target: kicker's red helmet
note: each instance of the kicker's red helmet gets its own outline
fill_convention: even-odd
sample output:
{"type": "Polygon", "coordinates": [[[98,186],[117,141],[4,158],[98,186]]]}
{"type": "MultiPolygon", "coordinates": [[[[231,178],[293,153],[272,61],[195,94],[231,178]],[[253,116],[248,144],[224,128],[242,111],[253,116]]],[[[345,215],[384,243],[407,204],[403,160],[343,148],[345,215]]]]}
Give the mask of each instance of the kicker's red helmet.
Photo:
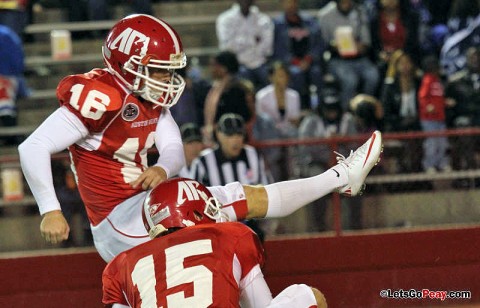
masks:
{"type": "Polygon", "coordinates": [[[155,237],[171,228],[181,228],[201,224],[213,223],[224,220],[220,209],[221,205],[212,195],[210,191],[203,185],[195,180],[184,178],[174,178],[161,183],[148,193],[143,205],[142,215],[145,226],[151,238],[155,237]]]}
{"type": "Polygon", "coordinates": [[[136,14],[125,17],[112,27],[102,48],[103,58],[110,72],[116,76],[128,89],[153,103],[166,107],[171,107],[177,102],[185,86],[185,81],[181,76],[175,73],[175,69],[180,69],[186,67],[186,58],[180,38],[174,29],[164,21],[149,15],[136,14]],[[172,74],[168,82],[151,79],[151,72],[156,69],[166,69],[172,74]]]}

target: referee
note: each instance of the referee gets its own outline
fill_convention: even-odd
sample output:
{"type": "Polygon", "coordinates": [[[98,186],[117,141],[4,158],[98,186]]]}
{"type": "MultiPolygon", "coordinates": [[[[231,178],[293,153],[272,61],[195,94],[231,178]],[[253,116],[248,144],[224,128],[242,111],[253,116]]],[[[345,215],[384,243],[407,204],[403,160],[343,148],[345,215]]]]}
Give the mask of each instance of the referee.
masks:
{"type": "MultiPolygon", "coordinates": [[[[216,147],[203,150],[197,158],[192,162],[192,178],[208,186],[224,185],[236,181],[246,185],[269,184],[270,178],[267,173],[263,159],[254,147],[245,144],[246,129],[244,120],[240,115],[232,113],[227,113],[221,116],[217,124],[215,133],[218,143],[216,147]]],[[[259,237],[262,242],[265,236],[264,231],[260,228],[259,223],[255,220],[248,220],[244,223],[251,228],[259,237]]]]}
{"type": "Polygon", "coordinates": [[[216,147],[203,150],[197,158],[193,162],[191,172],[193,178],[207,186],[211,186],[224,185],[236,181],[246,185],[269,184],[269,180],[263,159],[254,147],[245,144],[246,129],[244,120],[240,115],[232,113],[225,113],[219,120],[215,131],[218,143],[216,147]]]}

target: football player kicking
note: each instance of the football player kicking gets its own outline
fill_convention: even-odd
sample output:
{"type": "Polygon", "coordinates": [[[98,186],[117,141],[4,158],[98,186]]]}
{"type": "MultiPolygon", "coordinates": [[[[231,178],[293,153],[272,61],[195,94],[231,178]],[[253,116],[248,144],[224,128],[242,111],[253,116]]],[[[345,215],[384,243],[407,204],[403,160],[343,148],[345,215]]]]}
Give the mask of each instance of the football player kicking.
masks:
{"type": "Polygon", "coordinates": [[[224,214],[221,209],[221,205],[206,187],[195,180],[180,178],[166,181],[151,190],[144,202],[142,214],[146,229],[152,240],[121,253],[108,264],[103,273],[103,303],[108,307],[118,308],[123,307],[239,307],[256,307],[297,308],[328,307],[323,295],[318,289],[302,284],[291,285],[273,299],[261,270],[264,262],[264,255],[259,239],[253,231],[243,224],[235,222],[216,223],[224,214]]]}
{"type": "MultiPolygon", "coordinates": [[[[175,71],[186,66],[186,59],[179,36],[168,24],[161,20],[147,15],[133,15],[120,20],[109,32],[102,50],[106,68],[93,70],[85,74],[68,76],[60,82],[56,93],[61,106],[41,124],[19,147],[20,160],[23,172],[43,217],[39,230],[47,242],[58,243],[68,238],[69,226],[61,211],[61,206],[55,194],[51,165],[51,155],[68,148],[79,191],[89,217],[95,247],[104,260],[108,262],[119,253],[147,241],[148,237],[145,231],[140,214],[140,207],[148,191],[180,170],[185,162],[180,132],[168,109],[176,103],[186,83],[175,71]],[[147,151],[154,143],[160,155],[157,163],[149,168],[147,164],[147,151]]],[[[348,157],[338,156],[338,165],[315,177],[273,184],[262,187],[243,186],[238,183],[209,189],[224,206],[223,210],[232,220],[286,216],[303,206],[334,191],[353,196],[360,193],[366,177],[378,160],[382,146],[381,134],[375,131],[368,141],[348,157]]]]}
{"type": "Polygon", "coordinates": [[[76,176],[79,190],[92,226],[95,244],[98,244],[97,233],[109,228],[125,233],[128,238],[147,239],[146,235],[132,233],[119,222],[108,220],[109,214],[118,207],[136,209],[145,197],[145,190],[153,188],[162,181],[178,173],[185,163],[182,141],[179,130],[168,108],[176,104],[185,86],[185,80],[175,71],[186,66],[186,58],[179,36],[167,23],[150,15],[130,15],[114,25],[107,36],[102,51],[106,68],[92,70],[88,73],[68,76],[61,81],[57,88],[57,98],[61,106],[41,124],[19,147],[21,166],[43,218],[40,228],[41,233],[47,242],[58,243],[68,238],[69,227],[61,211],[61,207],[54,190],[50,160],[52,154],[68,149],[71,155],[72,168],[76,176]],[[154,143],[159,153],[158,162],[152,167],[147,166],[147,151],[154,143]]]}

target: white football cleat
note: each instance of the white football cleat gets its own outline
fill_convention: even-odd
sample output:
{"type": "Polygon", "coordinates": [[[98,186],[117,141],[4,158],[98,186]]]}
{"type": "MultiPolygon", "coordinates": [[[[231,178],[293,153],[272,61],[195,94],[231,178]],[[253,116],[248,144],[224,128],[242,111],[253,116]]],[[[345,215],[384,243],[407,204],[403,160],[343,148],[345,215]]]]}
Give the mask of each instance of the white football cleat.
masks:
{"type": "Polygon", "coordinates": [[[375,131],[367,141],[355,151],[351,151],[349,156],[346,158],[341,154],[335,152],[338,156],[336,157],[337,161],[337,166],[341,165],[345,168],[348,178],[348,184],[336,190],[337,192],[343,195],[352,197],[363,193],[365,186],[365,179],[371,170],[380,160],[380,155],[383,150],[382,137],[380,131],[375,131]]]}

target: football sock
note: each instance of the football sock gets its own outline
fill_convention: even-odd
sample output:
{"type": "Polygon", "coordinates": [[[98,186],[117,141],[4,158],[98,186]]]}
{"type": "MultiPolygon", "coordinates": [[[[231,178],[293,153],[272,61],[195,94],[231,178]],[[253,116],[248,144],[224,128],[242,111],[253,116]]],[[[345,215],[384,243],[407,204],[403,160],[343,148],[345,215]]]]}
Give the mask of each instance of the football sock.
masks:
{"type": "Polygon", "coordinates": [[[287,216],[304,206],[326,195],[347,184],[348,178],[347,173],[344,167],[340,165],[336,165],[319,175],[307,178],[285,181],[267,185],[265,187],[268,197],[268,209],[265,218],[275,218],[287,216]]]}

